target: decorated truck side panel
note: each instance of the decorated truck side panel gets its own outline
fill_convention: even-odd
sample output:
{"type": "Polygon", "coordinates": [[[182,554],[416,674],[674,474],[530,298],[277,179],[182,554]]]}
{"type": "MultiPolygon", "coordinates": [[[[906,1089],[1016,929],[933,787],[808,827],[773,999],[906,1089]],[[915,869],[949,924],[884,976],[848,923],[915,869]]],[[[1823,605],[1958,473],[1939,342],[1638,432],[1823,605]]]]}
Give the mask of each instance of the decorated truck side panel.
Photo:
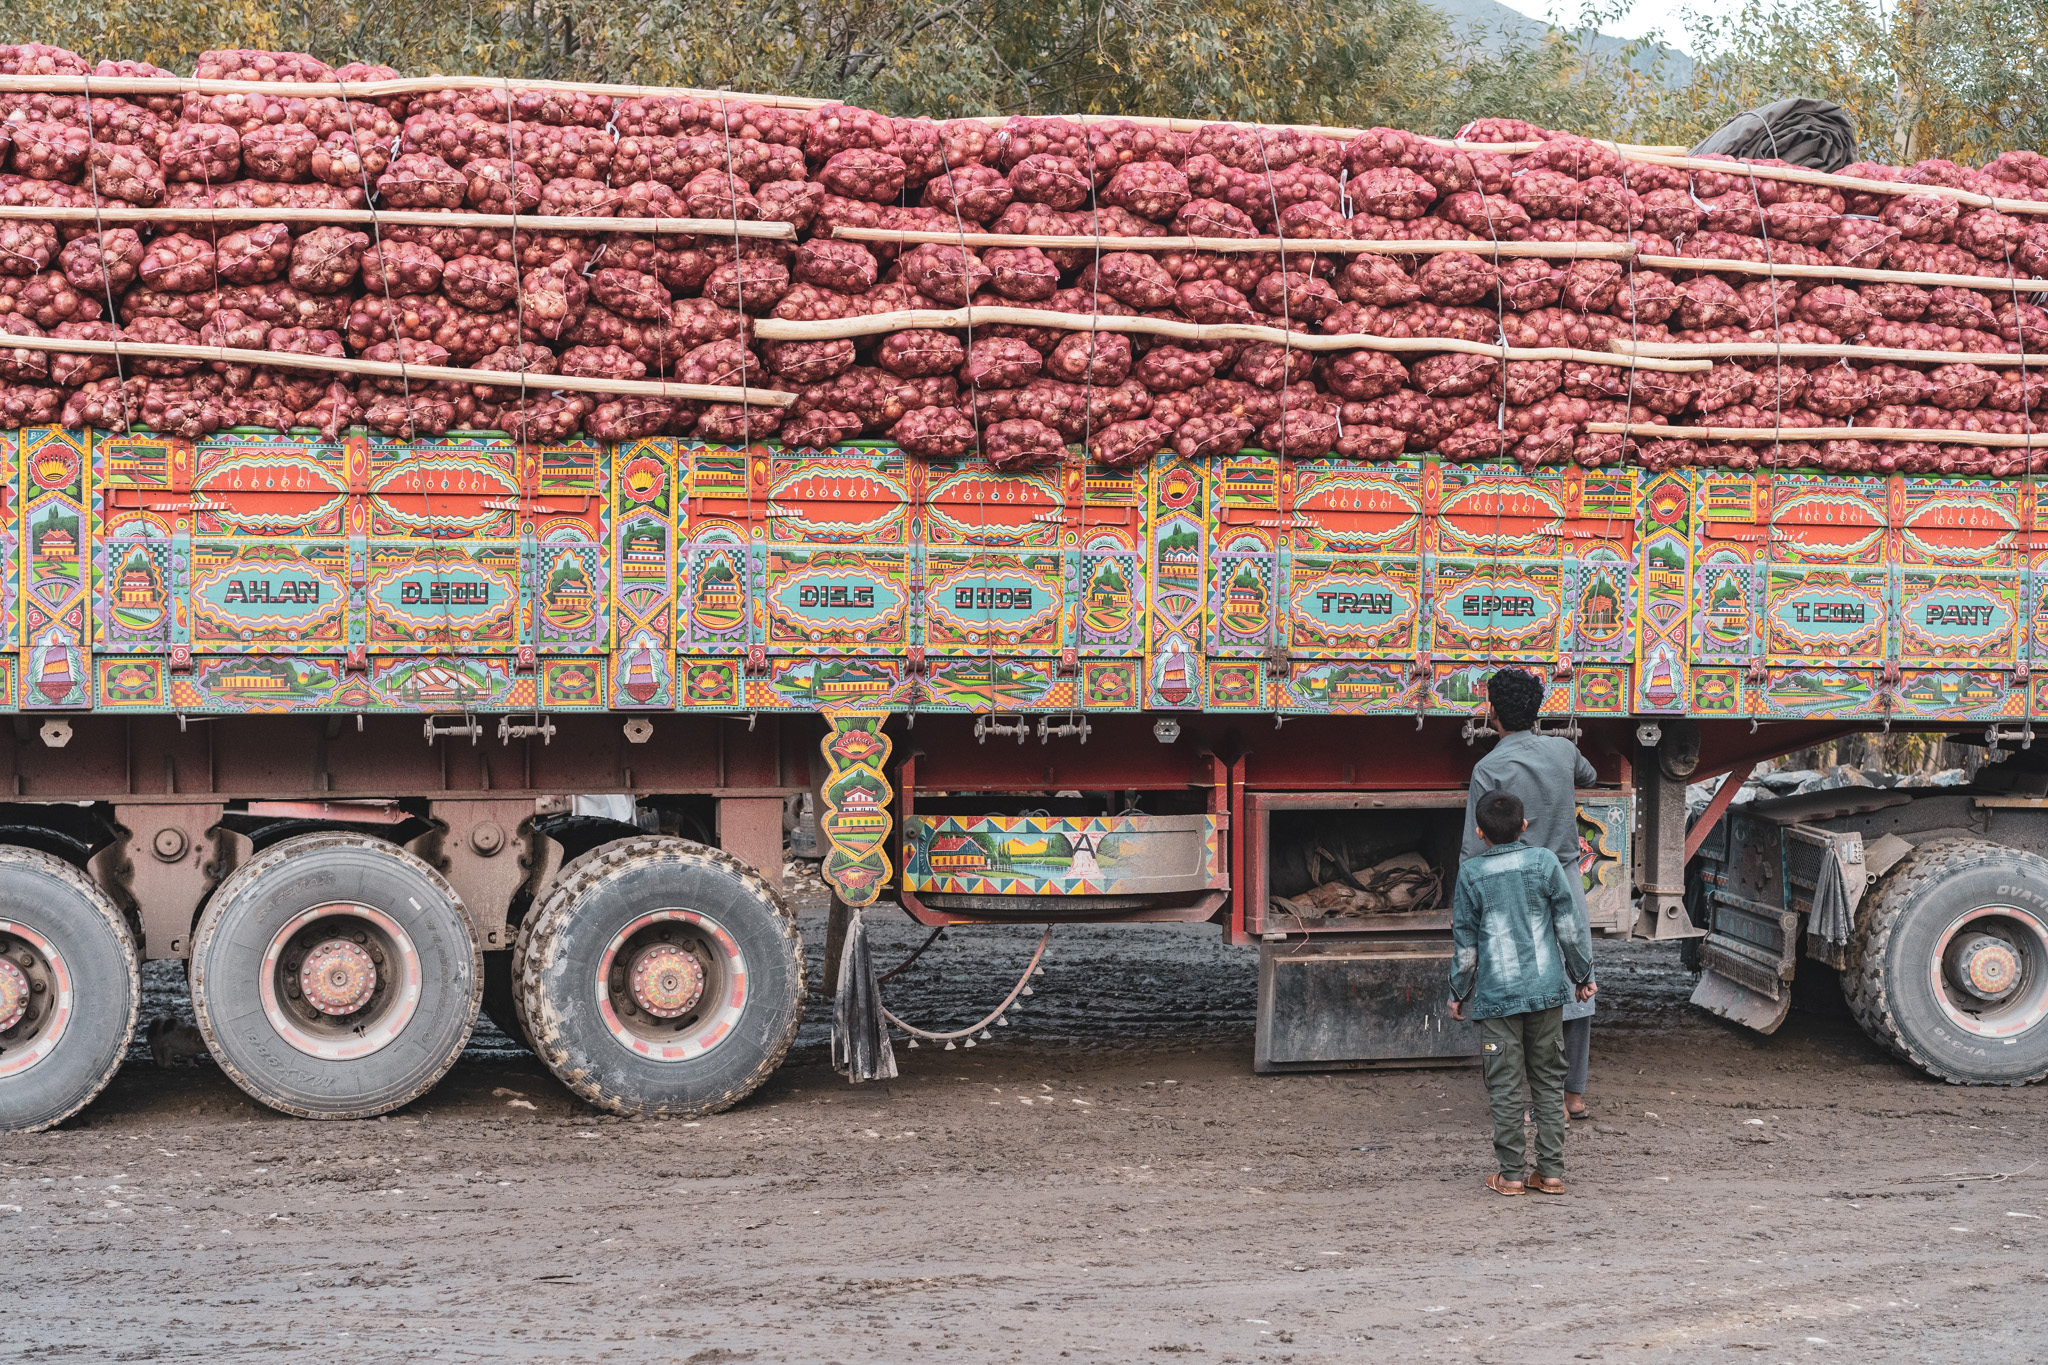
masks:
{"type": "Polygon", "coordinates": [[[1134,470],[1107,470],[1076,458],[1050,471],[1002,475],[976,460],[923,462],[886,448],[728,450],[668,439],[523,448],[488,434],[403,443],[365,434],[338,441],[232,433],[194,443],[48,428],[0,436],[7,488],[5,622],[15,660],[5,699],[23,711],[561,710],[1236,711],[1347,715],[1469,712],[1484,674],[1506,660],[1543,668],[1559,682],[1553,709],[1577,715],[1978,722],[2029,716],[2048,623],[2037,586],[2036,493],[2024,480],[1471,465],[1287,460],[1255,453],[1200,464],[1167,456],[1134,470]]]}
{"type": "MultiPolygon", "coordinates": [[[[1791,843],[1830,851],[1792,891],[1716,883],[1708,822],[1687,830],[1685,784],[1837,735],[1888,726],[2030,740],[2044,631],[2037,500],[2030,480],[1287,459],[1260,453],[1109,469],[1079,456],[1025,474],[872,446],[731,449],[676,439],[524,446],[487,432],[411,442],[227,433],[196,442],[45,428],[0,436],[0,705],[16,713],[16,746],[0,751],[0,807],[21,838],[1,854],[0,1122],[36,1128],[77,1110],[117,1066],[137,1008],[124,960],[184,957],[213,1052],[264,1103],[313,1118],[387,1112],[433,1085],[482,1007],[591,1101],[623,1112],[702,1112],[747,1094],[788,1047],[805,987],[799,937],[778,896],[784,803],[811,793],[838,911],[891,899],[923,923],[1205,920],[1260,953],[1259,1067],[1436,1063],[1472,1050],[1441,1010],[1449,886],[1487,675],[1512,662],[1549,680],[1543,727],[1575,736],[1601,781],[1580,795],[1581,877],[1597,932],[1702,940],[1702,1005],[1757,1027],[1776,1027],[1798,970],[1840,971],[1871,1035],[1949,1080],[2016,1082],[2048,1073],[2048,933],[2010,887],[2048,886],[2036,839],[1926,818],[1902,828],[1915,853],[1886,863],[1869,813],[1799,822],[1791,843]],[[1305,909],[1300,854],[1330,846],[1348,877],[1393,852],[1426,863],[1434,891],[1388,914],[1305,909]],[[1939,1036],[1997,1035],[1996,1066],[1939,1036]],[[623,793],[594,817],[568,797],[623,793]],[[1815,899],[1828,867],[1844,895],[1815,899]]],[[[2001,829],[2033,830],[2048,783],[2019,761],[1996,768],[2001,829]]]]}

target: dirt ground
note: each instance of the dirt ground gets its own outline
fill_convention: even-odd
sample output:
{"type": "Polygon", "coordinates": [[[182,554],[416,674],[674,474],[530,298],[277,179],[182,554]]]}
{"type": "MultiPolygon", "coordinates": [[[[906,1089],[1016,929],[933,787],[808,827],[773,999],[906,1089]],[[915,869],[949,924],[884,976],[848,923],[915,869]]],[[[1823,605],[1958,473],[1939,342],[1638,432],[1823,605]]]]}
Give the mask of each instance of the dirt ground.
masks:
{"type": "MultiPolygon", "coordinates": [[[[1962,1090],[1927,1080],[1880,1053],[1838,1012],[1801,1012],[1769,1040],[1698,1014],[1672,948],[1602,943],[1591,1123],[1572,1126],[1566,1199],[1501,1199],[1480,1187],[1491,1156],[1480,1081],[1470,1069],[1257,1078],[1251,1072],[1254,957],[1202,926],[1060,929],[1017,1022],[974,1050],[900,1049],[901,1079],[853,1088],[828,1069],[823,1002],[814,1002],[792,1060],[746,1105],[698,1123],[620,1121],[576,1105],[536,1062],[489,1029],[428,1099],[377,1122],[314,1125],[252,1104],[210,1065],[172,1071],[133,1060],[94,1107],[59,1131],[0,1141],[0,1226],[10,1268],[5,1355],[27,1360],[398,1360],[763,1362],[1145,1360],[1350,1362],[1382,1360],[2037,1361],[2048,1357],[2048,1090],[1962,1090]]],[[[892,1006],[915,1021],[959,1024],[1002,997],[1035,943],[1035,930],[989,930],[953,935],[888,991],[892,1006]]],[[[153,966],[145,1016],[182,1009],[180,975],[153,966]]],[[[878,930],[877,961],[892,963],[920,934],[893,917],[878,930]]],[[[815,959],[824,921],[806,914],[815,959]]]]}

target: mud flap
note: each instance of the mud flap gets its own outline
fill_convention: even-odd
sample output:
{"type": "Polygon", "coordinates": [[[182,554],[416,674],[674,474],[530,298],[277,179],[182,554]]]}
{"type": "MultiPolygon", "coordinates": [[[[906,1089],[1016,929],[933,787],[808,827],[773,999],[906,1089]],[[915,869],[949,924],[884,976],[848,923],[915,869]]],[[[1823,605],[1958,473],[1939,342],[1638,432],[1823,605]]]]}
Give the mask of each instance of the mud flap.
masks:
{"type": "Polygon", "coordinates": [[[1261,1074],[1297,1070],[1458,1065],[1477,1061],[1481,1043],[1475,1023],[1450,1019],[1446,1012],[1452,950],[1448,935],[1440,938],[1337,942],[1294,942],[1261,946],[1254,1069],[1261,1074]]]}
{"type": "Polygon", "coordinates": [[[1791,1007],[1791,992],[1783,991],[1775,1001],[1710,970],[1703,972],[1691,998],[1691,1003],[1717,1015],[1765,1034],[1773,1033],[1785,1020],[1791,1007]]]}

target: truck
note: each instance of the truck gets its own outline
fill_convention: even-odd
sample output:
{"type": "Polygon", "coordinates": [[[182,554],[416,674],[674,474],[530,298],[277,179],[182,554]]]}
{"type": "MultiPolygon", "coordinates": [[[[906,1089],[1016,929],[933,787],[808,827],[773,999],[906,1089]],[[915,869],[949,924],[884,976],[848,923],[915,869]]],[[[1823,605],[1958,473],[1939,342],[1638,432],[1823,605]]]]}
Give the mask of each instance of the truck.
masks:
{"type": "Polygon", "coordinates": [[[682,438],[521,444],[496,432],[413,439],[226,431],[196,440],[35,426],[0,435],[0,700],[14,720],[0,775],[0,1128],[32,1131],[79,1112],[121,1066],[137,1024],[141,962],[183,960],[199,1027],[225,1074],[264,1105],[309,1119],[379,1115],[424,1095],[458,1057],[482,1008],[588,1102],[621,1114],[702,1114],[744,1099],[792,1045],[807,989],[802,940],[782,891],[785,808],[813,800],[835,918],[887,898],[923,925],[1205,922],[1258,956],[1257,1069],[1443,1064],[1477,1051],[1469,1026],[1446,1017],[1450,898],[1487,676],[1512,663],[1549,680],[1542,728],[1574,737],[1600,776],[1579,798],[1579,867],[1595,932],[1690,945],[1703,1007],[1767,1032],[1785,1019],[1796,975],[1837,973],[1864,1029],[1919,1068],[1952,1083],[2016,1085],[2048,1074],[2048,769],[2030,744],[2048,628],[2032,480],[1711,468],[1643,469],[1241,455],[997,470],[976,456],[913,459],[889,444],[725,447],[682,438]],[[1967,736],[2000,752],[1968,788],[1847,788],[1724,811],[1751,766],[1840,737],[1884,730],[1967,736]],[[1726,775],[1706,816],[1687,823],[1687,786],[1726,775]]]}

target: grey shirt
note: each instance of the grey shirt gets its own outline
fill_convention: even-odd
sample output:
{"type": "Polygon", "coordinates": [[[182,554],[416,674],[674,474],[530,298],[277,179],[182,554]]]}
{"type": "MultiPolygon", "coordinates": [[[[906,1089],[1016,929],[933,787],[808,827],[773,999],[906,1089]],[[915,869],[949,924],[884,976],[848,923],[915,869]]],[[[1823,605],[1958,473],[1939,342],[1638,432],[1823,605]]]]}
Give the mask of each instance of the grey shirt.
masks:
{"type": "Polygon", "coordinates": [[[1520,841],[1554,851],[1567,871],[1578,868],[1580,852],[1576,816],[1575,788],[1592,784],[1598,777],[1594,768],[1569,739],[1521,731],[1506,733],[1474,769],[1469,791],[1460,857],[1461,863],[1482,853],[1486,847],[1475,830],[1477,799],[1493,790],[1504,790],[1521,800],[1529,826],[1520,841]]]}
{"type": "MultiPolygon", "coordinates": [[[[1569,739],[1520,731],[1506,733],[1475,767],[1468,794],[1460,858],[1461,864],[1484,853],[1486,846],[1476,831],[1476,804],[1483,795],[1504,789],[1522,801],[1528,824],[1522,843],[1552,850],[1562,865],[1583,932],[1587,932],[1588,918],[1580,872],[1575,788],[1592,784],[1597,778],[1596,770],[1569,739]]],[[[1564,1011],[1567,1020],[1594,1014],[1595,1002],[1567,999],[1564,1011]]]]}

